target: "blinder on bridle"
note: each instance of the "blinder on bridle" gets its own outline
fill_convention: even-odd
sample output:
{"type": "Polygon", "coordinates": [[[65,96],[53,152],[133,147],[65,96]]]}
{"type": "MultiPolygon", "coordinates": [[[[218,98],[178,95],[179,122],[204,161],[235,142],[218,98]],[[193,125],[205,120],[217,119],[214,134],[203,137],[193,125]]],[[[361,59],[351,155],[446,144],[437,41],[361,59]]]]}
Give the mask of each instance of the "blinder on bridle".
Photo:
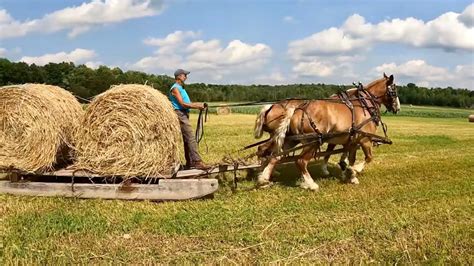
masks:
{"type": "Polygon", "coordinates": [[[387,109],[390,111],[395,113],[394,102],[397,99],[398,95],[397,89],[395,84],[393,83],[387,86],[386,95],[388,100],[391,104],[387,106],[387,109]]]}
{"type": "Polygon", "coordinates": [[[392,84],[387,86],[387,90],[386,93],[388,98],[392,100],[393,100],[393,99],[398,97],[398,93],[396,87],[396,86],[393,82],[392,84]]]}

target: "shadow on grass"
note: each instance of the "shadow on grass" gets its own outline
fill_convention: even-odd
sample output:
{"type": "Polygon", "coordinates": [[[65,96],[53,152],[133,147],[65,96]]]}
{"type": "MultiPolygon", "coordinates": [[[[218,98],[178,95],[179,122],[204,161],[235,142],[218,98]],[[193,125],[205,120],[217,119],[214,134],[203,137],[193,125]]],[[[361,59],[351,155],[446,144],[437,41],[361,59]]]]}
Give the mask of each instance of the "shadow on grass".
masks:
{"type": "MultiPolygon", "coordinates": [[[[250,189],[248,190],[256,189],[257,180],[259,175],[263,169],[246,169],[248,170],[238,171],[235,178],[233,172],[227,172],[218,174],[214,174],[209,177],[219,179],[219,185],[223,188],[228,188],[233,190],[238,186],[240,190],[245,189],[243,190],[250,189]],[[238,185],[234,183],[236,181],[238,185]]],[[[290,187],[298,187],[301,180],[301,174],[295,163],[278,164],[272,174],[271,181],[275,183],[290,187]]],[[[342,174],[340,167],[337,164],[329,163],[328,168],[330,175],[325,177],[322,172],[322,161],[313,161],[308,166],[308,170],[315,181],[317,182],[322,179],[339,179],[342,174]]]]}
{"type": "MultiPolygon", "coordinates": [[[[295,163],[285,163],[287,164],[278,165],[275,170],[272,176],[271,180],[280,184],[293,187],[298,186],[301,179],[301,174],[295,163]]],[[[318,161],[308,164],[308,171],[315,181],[319,179],[332,179],[341,177],[342,172],[339,166],[336,164],[329,163],[328,166],[329,176],[324,176],[322,172],[322,161],[318,161]]]]}

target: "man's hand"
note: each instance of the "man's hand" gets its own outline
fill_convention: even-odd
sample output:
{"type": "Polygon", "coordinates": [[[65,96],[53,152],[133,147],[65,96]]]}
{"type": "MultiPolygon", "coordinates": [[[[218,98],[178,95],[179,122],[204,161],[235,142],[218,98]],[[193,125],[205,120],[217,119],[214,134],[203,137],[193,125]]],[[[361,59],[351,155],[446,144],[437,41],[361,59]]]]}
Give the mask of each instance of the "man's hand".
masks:
{"type": "Polygon", "coordinates": [[[204,103],[194,103],[195,108],[194,106],[194,108],[201,110],[204,110],[206,108],[204,103]]]}

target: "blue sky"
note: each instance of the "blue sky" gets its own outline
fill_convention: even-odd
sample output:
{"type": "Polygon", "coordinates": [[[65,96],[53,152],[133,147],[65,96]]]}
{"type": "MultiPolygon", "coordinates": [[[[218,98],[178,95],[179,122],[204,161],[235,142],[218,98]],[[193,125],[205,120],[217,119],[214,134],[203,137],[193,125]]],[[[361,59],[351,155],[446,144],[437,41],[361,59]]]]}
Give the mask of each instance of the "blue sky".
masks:
{"type": "Polygon", "coordinates": [[[395,76],[397,83],[404,84],[410,82],[425,86],[446,86],[474,88],[474,4],[470,1],[314,1],[306,0],[284,1],[189,0],[173,1],[149,0],[94,0],[68,1],[46,0],[0,0],[0,56],[15,61],[40,64],[51,62],[69,61],[94,67],[105,65],[144,71],[150,73],[171,75],[176,68],[187,68],[192,72],[189,82],[263,84],[320,83],[346,84],[355,81],[367,82],[381,76],[384,71],[395,76]]]}

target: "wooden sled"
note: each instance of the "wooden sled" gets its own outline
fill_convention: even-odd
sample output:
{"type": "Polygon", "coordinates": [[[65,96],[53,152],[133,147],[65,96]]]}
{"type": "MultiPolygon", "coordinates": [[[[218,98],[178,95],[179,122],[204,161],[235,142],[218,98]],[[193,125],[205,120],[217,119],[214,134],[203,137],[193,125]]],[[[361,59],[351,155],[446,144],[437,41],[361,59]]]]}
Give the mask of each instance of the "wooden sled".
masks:
{"type": "Polygon", "coordinates": [[[145,183],[123,182],[118,177],[118,182],[110,183],[106,183],[106,177],[83,171],[76,171],[64,169],[39,175],[35,174],[16,172],[7,172],[3,180],[0,180],[0,193],[29,196],[54,196],[84,198],[116,199],[127,200],[175,201],[180,200],[187,200],[207,197],[211,197],[218,190],[218,180],[213,178],[199,178],[218,173],[256,168],[261,165],[240,166],[236,167],[230,165],[223,165],[208,171],[204,171],[195,169],[178,171],[173,178],[169,177],[165,178],[149,178],[145,183]]]}

